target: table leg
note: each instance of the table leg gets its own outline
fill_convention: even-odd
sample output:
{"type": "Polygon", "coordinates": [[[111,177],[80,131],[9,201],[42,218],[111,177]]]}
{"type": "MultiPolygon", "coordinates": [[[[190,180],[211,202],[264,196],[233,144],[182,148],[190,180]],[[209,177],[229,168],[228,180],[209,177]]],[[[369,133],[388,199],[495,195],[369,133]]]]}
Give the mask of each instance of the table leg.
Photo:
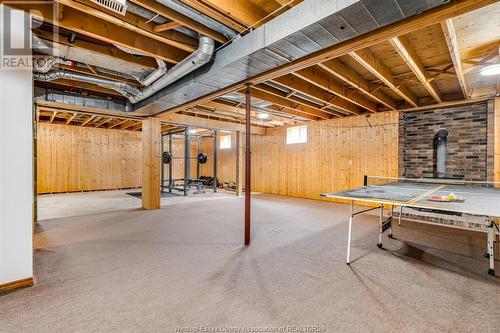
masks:
{"type": "Polygon", "coordinates": [[[394,212],[394,207],[395,206],[391,205],[391,217],[390,215],[391,220],[391,224],[390,224],[388,237],[392,239],[393,237],[392,227],[394,212]]]}
{"type": "Polygon", "coordinates": [[[488,247],[489,263],[489,267],[488,274],[494,276],[495,276],[494,263],[494,243],[495,235],[494,222],[490,220],[490,224],[488,227],[488,233],[487,237],[488,247]]]}
{"type": "Polygon", "coordinates": [[[379,240],[377,246],[380,248],[382,248],[382,241],[383,225],[383,221],[384,207],[382,204],[380,207],[380,213],[379,230],[379,240]]]}
{"type": "Polygon", "coordinates": [[[398,224],[399,227],[401,224],[401,220],[402,216],[403,206],[400,206],[399,209],[398,224]]]}
{"type": "Polygon", "coordinates": [[[347,251],[347,255],[346,262],[348,266],[350,263],[350,257],[351,239],[352,230],[353,214],[353,201],[351,201],[350,206],[349,224],[348,231],[348,238],[347,251]]]}

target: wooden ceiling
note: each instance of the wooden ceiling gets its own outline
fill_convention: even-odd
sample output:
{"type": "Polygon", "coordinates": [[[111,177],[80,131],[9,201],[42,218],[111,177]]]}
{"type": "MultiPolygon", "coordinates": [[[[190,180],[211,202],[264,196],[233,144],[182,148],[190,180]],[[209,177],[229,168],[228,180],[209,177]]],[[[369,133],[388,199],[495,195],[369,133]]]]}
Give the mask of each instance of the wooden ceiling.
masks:
{"type": "MultiPolygon", "coordinates": [[[[142,131],[142,118],[129,116],[127,117],[119,115],[119,112],[111,112],[107,110],[96,110],[92,113],[93,108],[80,107],[75,105],[66,105],[62,103],[49,102],[45,101],[37,101],[36,106],[36,118],[37,122],[74,126],[121,130],[138,131],[142,131]]],[[[185,129],[184,127],[164,122],[161,127],[162,133],[174,133],[185,129]]]]}
{"type": "MultiPolygon", "coordinates": [[[[496,77],[481,77],[478,70],[486,65],[499,62],[500,28],[500,2],[474,11],[440,21],[433,18],[429,24],[409,23],[399,36],[383,39],[384,31],[374,35],[364,48],[339,48],[333,57],[312,56],[290,65],[290,69],[280,68],[248,81],[252,84],[252,96],[257,106],[252,111],[252,124],[262,127],[272,127],[325,119],[393,110],[404,110],[493,95],[500,93],[500,79],[496,77]],[[259,119],[258,115],[264,112],[270,113],[269,119],[259,119]]],[[[220,45],[229,41],[225,36],[153,0],[129,0],[135,4],[164,18],[167,22],[160,25],[128,11],[124,16],[105,10],[88,0],[56,0],[58,7],[57,14],[41,1],[31,5],[21,1],[10,2],[11,6],[30,11],[47,25],[60,27],[61,35],[52,36],[49,29],[37,28],[34,33],[47,40],[55,40],[64,45],[92,51],[124,62],[151,69],[157,67],[154,58],[164,59],[171,66],[183,59],[197,48],[197,39],[179,31],[178,27],[186,27],[198,33],[212,37],[220,45]],[[114,46],[119,45],[144,54],[138,58],[114,46]],[[72,31],[79,35],[72,44],[67,38],[72,31]]],[[[231,6],[227,6],[227,0],[180,0],[185,4],[239,32],[246,33],[301,2],[284,0],[261,0],[231,1],[231,6]]],[[[244,87],[241,83],[174,110],[186,116],[198,117],[240,124],[244,122],[242,99],[227,98],[229,93],[242,94],[244,87]]],[[[116,91],[89,84],[66,80],[59,80],[43,84],[72,92],[108,96],[114,99],[123,99],[116,91]]],[[[76,67],[60,66],[67,70],[139,85],[132,77],[112,75],[87,64],[76,67]]],[[[51,121],[63,121],[72,117],[63,113],[55,116],[51,121]]],[[[48,113],[40,119],[53,118],[48,113]]],[[[452,6],[458,7],[465,6],[458,2],[452,6]]]]}
{"type": "MultiPolygon", "coordinates": [[[[381,41],[367,47],[349,51],[327,61],[310,61],[310,66],[301,66],[299,70],[289,71],[284,75],[268,72],[252,82],[252,96],[268,102],[270,109],[313,120],[325,119],[393,110],[404,110],[426,108],[430,105],[448,105],[454,101],[460,102],[465,100],[489,97],[500,94],[500,76],[487,77],[479,75],[479,70],[486,65],[500,63],[499,51],[500,39],[500,2],[462,15],[415,29],[396,37],[381,41]]],[[[215,104],[229,89],[209,97],[215,104]]],[[[234,89],[243,93],[240,87],[234,89]]]]}

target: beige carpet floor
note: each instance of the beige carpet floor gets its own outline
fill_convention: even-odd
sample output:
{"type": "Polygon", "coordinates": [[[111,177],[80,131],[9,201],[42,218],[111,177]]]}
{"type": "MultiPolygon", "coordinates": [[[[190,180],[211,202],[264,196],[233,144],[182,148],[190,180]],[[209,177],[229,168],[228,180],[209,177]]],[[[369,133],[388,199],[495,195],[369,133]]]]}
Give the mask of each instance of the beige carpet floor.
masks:
{"type": "Polygon", "coordinates": [[[396,240],[384,239],[385,251],[377,248],[377,216],[364,215],[355,221],[351,267],[345,264],[347,207],[339,204],[267,195],[255,195],[253,203],[252,245],[243,248],[243,199],[226,196],[191,202],[187,200],[167,205],[156,211],[145,211],[135,208],[42,220],[37,230],[35,259],[36,283],[34,287],[0,294],[0,332],[200,332],[208,330],[216,332],[281,332],[307,331],[318,332],[500,332],[500,278],[486,275],[487,261],[483,256],[486,235],[440,227],[406,223],[395,229],[396,240]]]}

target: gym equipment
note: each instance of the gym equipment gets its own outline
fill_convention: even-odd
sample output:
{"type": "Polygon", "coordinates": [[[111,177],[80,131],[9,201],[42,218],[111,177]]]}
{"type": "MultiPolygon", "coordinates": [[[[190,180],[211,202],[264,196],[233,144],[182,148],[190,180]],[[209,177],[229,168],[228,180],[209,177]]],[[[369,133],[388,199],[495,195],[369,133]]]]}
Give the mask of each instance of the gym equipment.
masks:
{"type": "MultiPolygon", "coordinates": [[[[179,157],[173,156],[172,155],[169,151],[165,151],[162,155],[162,160],[164,164],[168,164],[171,163],[172,159],[186,159],[188,158],[183,157],[179,157]]],[[[200,152],[202,153],[198,153],[196,158],[194,157],[190,157],[189,159],[197,159],[198,163],[203,164],[205,164],[207,162],[208,158],[206,153],[200,152]]]]}
{"type": "Polygon", "coordinates": [[[163,164],[161,170],[161,189],[162,193],[167,188],[169,193],[173,190],[183,191],[185,196],[187,196],[191,190],[191,188],[196,188],[193,194],[205,193],[204,186],[209,186],[213,188],[213,192],[217,192],[217,181],[212,181],[207,184],[206,179],[200,179],[200,164],[204,164],[208,161],[208,157],[206,153],[200,151],[200,137],[206,137],[214,139],[213,164],[213,170],[214,176],[210,179],[217,179],[217,147],[218,143],[217,136],[217,130],[213,130],[213,135],[206,135],[190,134],[187,128],[184,131],[184,156],[182,157],[172,156],[172,140],[181,138],[173,138],[174,133],[162,134],[161,146],[163,152],[161,158],[161,162],[168,165],[168,179],[165,179],[165,172],[163,164]],[[172,179],[174,163],[171,162],[175,159],[184,159],[184,178],[178,179],[172,179]],[[197,161],[196,178],[194,179],[191,178],[191,163],[188,162],[193,159],[197,161]],[[191,157],[191,146],[192,138],[195,138],[197,152],[195,157],[191,157]],[[164,140],[163,139],[164,136],[168,136],[168,151],[163,151],[164,140]],[[180,184],[176,184],[176,182],[182,182],[182,187],[180,184]]]}

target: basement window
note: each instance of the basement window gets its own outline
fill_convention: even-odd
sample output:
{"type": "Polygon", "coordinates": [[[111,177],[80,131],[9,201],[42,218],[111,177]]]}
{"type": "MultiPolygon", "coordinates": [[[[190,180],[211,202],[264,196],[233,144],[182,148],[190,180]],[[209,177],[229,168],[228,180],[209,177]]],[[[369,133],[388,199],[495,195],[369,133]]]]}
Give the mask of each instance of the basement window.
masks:
{"type": "Polygon", "coordinates": [[[220,137],[220,149],[230,149],[231,147],[231,136],[229,135],[224,135],[220,137]]]}
{"type": "Polygon", "coordinates": [[[286,142],[287,144],[306,143],[307,141],[307,126],[305,125],[303,126],[299,126],[291,127],[287,128],[287,133],[286,142]]]}

